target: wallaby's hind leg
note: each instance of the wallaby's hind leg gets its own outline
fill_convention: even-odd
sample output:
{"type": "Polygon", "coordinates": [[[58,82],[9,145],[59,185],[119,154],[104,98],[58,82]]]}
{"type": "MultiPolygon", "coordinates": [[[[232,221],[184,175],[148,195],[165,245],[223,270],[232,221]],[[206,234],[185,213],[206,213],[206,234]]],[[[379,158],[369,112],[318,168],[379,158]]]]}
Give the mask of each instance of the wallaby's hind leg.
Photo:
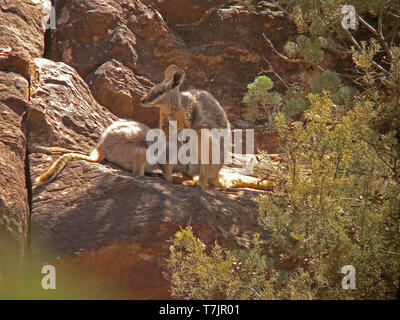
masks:
{"type": "Polygon", "coordinates": [[[164,179],[168,182],[173,182],[172,175],[173,170],[174,166],[175,165],[167,164],[163,166],[163,175],[164,179]]]}
{"type": "Polygon", "coordinates": [[[212,164],[214,165],[210,165],[208,174],[208,182],[210,186],[220,186],[220,183],[218,178],[219,176],[218,174],[222,166],[222,164],[212,164]]]}
{"type": "Polygon", "coordinates": [[[139,152],[135,157],[132,164],[132,173],[138,176],[144,176],[145,172],[146,160],[146,150],[139,152]]]}
{"type": "Polygon", "coordinates": [[[200,171],[199,178],[197,182],[197,185],[202,188],[207,188],[208,186],[208,169],[209,165],[206,164],[206,165],[201,164],[200,167],[200,171]]]}
{"type": "Polygon", "coordinates": [[[213,176],[208,178],[208,182],[209,186],[218,186],[218,178],[217,176],[213,176]]]}
{"type": "Polygon", "coordinates": [[[181,174],[182,174],[182,178],[188,180],[193,180],[193,175],[192,175],[189,173],[185,171],[182,171],[181,174]]]}
{"type": "Polygon", "coordinates": [[[136,163],[135,162],[134,167],[132,171],[134,175],[140,176],[144,176],[145,170],[145,164],[136,163]]]}
{"type": "Polygon", "coordinates": [[[210,156],[210,138],[207,145],[206,141],[208,137],[208,136],[206,132],[202,132],[201,130],[197,130],[198,134],[198,151],[199,173],[199,178],[196,184],[200,187],[203,188],[207,188],[208,186],[209,168],[209,164],[205,162],[210,161],[210,157],[203,159],[202,155],[206,155],[208,153],[210,156]]]}

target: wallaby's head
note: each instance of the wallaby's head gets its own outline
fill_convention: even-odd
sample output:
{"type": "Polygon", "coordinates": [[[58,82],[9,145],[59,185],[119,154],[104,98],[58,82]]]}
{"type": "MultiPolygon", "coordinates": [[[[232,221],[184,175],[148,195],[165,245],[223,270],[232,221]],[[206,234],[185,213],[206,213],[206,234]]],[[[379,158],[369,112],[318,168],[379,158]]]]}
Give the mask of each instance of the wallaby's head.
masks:
{"type": "Polygon", "coordinates": [[[179,88],[184,81],[185,73],[183,70],[179,70],[176,65],[171,65],[164,71],[164,80],[160,83],[151,88],[149,92],[141,100],[141,102],[144,107],[154,107],[156,106],[161,108],[165,107],[169,108],[178,106],[180,104],[179,93],[179,88]]]}

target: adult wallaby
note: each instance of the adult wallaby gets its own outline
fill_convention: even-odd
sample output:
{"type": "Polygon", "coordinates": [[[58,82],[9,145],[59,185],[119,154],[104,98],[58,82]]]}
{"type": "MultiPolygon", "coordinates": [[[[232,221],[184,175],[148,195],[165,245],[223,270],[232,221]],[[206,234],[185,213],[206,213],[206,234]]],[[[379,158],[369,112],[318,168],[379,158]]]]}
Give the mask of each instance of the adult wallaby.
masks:
{"type": "Polygon", "coordinates": [[[103,133],[96,148],[91,152],[89,156],[61,148],[54,147],[50,148],[36,146],[32,150],[43,151],[49,150],[55,152],[66,153],[53,163],[49,170],[35,180],[35,185],[40,185],[48,182],[55,178],[68,162],[74,160],[83,160],[91,162],[99,162],[105,159],[139,176],[143,176],[145,172],[150,172],[158,167],[155,165],[151,165],[147,162],[146,155],[147,149],[150,143],[146,141],[146,136],[150,128],[140,122],[132,121],[120,120],[112,123],[103,133]]]}
{"type": "MultiPolygon", "coordinates": [[[[225,112],[218,102],[209,92],[202,90],[193,90],[181,92],[179,90],[185,78],[185,71],[178,69],[176,65],[171,65],[164,71],[164,78],[162,82],[154,86],[141,100],[144,107],[160,107],[161,128],[165,131],[168,126],[168,121],[176,119],[180,112],[184,112],[187,123],[189,127],[197,131],[198,135],[198,149],[197,156],[199,164],[190,164],[187,166],[186,173],[191,176],[199,174],[199,179],[197,183],[201,187],[205,187],[218,184],[218,173],[223,165],[223,156],[224,152],[220,152],[222,156],[218,164],[201,164],[201,156],[202,152],[209,152],[209,159],[211,159],[211,148],[208,150],[201,150],[201,135],[206,133],[202,133],[201,129],[226,129],[230,130],[230,125],[225,112]]],[[[213,140],[211,135],[206,138],[213,140]]],[[[181,129],[178,122],[178,130],[181,129]]],[[[223,144],[220,149],[223,151],[223,144]]]]}

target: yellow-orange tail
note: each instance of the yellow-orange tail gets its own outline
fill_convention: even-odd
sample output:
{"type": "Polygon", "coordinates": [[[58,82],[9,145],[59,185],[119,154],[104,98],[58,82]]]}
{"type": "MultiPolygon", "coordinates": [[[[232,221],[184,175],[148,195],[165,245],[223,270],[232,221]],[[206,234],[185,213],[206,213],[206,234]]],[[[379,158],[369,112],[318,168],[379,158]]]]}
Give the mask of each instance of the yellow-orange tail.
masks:
{"type": "Polygon", "coordinates": [[[225,175],[218,174],[218,183],[219,187],[224,188],[247,188],[259,190],[266,190],[270,191],[274,188],[275,184],[273,181],[265,180],[260,180],[254,177],[241,175],[240,176],[223,174],[225,175]]]}
{"type": "MultiPolygon", "coordinates": [[[[76,151],[60,147],[48,147],[40,146],[35,144],[33,145],[32,145],[30,149],[30,153],[36,153],[34,152],[49,154],[57,154],[76,153],[81,153],[80,151],[76,151]]],[[[85,154],[87,153],[82,153],[85,154]]]]}
{"type": "MultiPolygon", "coordinates": [[[[265,180],[260,180],[254,177],[247,176],[241,175],[230,175],[226,173],[221,174],[220,172],[217,177],[218,187],[225,189],[226,188],[247,188],[259,190],[265,190],[269,191],[273,190],[275,184],[273,181],[265,180]]],[[[182,183],[188,186],[196,186],[197,184],[198,176],[193,178],[189,178],[184,175],[183,178],[174,177],[174,183],[178,184],[182,183]]]]}
{"type": "Polygon", "coordinates": [[[247,181],[245,179],[241,179],[237,180],[229,181],[229,184],[224,181],[218,181],[221,188],[247,188],[259,190],[265,190],[270,191],[274,189],[275,183],[272,181],[266,181],[268,180],[260,181],[247,181]]]}
{"type": "Polygon", "coordinates": [[[44,184],[49,182],[55,178],[65,166],[69,161],[78,160],[82,160],[90,162],[99,162],[102,156],[100,148],[95,148],[89,156],[77,153],[69,153],[65,154],[55,161],[48,171],[39,177],[35,179],[35,184],[36,186],[44,184]]]}

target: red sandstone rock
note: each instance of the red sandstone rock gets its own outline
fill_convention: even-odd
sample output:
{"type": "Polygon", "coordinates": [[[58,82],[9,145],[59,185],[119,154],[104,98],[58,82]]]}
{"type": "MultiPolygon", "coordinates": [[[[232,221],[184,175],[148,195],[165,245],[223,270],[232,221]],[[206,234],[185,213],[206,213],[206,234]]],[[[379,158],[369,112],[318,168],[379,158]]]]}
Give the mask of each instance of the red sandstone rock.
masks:
{"type": "Polygon", "coordinates": [[[109,124],[117,118],[94,99],[87,85],[80,77],[74,69],[64,63],[38,58],[31,64],[31,78],[30,101],[27,118],[28,134],[28,146],[35,144],[43,146],[55,146],[84,151],[89,151],[95,146],[100,135],[109,124]]]}
{"type": "Polygon", "coordinates": [[[159,108],[145,108],[141,106],[140,100],[142,96],[146,94],[148,89],[144,87],[140,81],[148,83],[150,82],[136,77],[133,71],[118,61],[114,59],[103,64],[92,73],[85,79],[97,101],[111,111],[115,115],[121,118],[128,119],[133,119],[141,122],[152,128],[159,127],[159,108]]]}
{"type": "MultiPolygon", "coordinates": [[[[130,114],[132,109],[126,106],[132,95],[133,103],[133,118],[150,124],[154,123],[155,112],[141,110],[136,101],[137,97],[154,82],[161,81],[166,67],[173,63],[186,70],[186,79],[182,89],[200,88],[210,91],[229,112],[228,116],[234,127],[240,128],[243,111],[242,99],[247,87],[262,70],[269,67],[263,58],[268,58],[275,68],[276,72],[286,79],[296,72],[296,66],[283,63],[270,49],[266,44],[262,34],[266,33],[279,50],[296,29],[284,14],[272,5],[260,4],[253,13],[238,6],[220,5],[223,1],[156,1],[152,0],[134,1],[104,1],[100,4],[89,0],[77,1],[56,0],[55,4],[57,15],[57,30],[51,30],[47,50],[47,57],[56,61],[62,61],[74,67],[86,81],[91,81],[95,97],[110,110],[126,117],[130,114]],[[100,88],[104,88],[106,83],[118,84],[126,79],[128,88],[125,93],[120,88],[108,89],[109,97],[105,97],[100,88]],[[112,58],[125,65],[123,69],[106,74],[104,69],[109,68],[112,58]],[[119,105],[121,101],[125,102],[123,108],[119,105]],[[143,81],[150,80],[148,84],[143,81]]],[[[276,84],[275,90],[283,89],[282,84],[270,74],[276,84]]]]}
{"type": "Polygon", "coordinates": [[[28,226],[28,202],[26,185],[25,164],[26,151],[25,128],[25,124],[23,120],[23,115],[27,108],[28,98],[28,81],[19,75],[11,72],[0,72],[0,182],[0,276],[0,292],[2,287],[2,279],[6,285],[12,286],[12,273],[18,268],[24,253],[26,245],[28,226]]]}
{"type": "MultiPolygon", "coordinates": [[[[168,183],[160,177],[138,177],[108,163],[95,164],[76,161],[67,164],[63,171],[50,183],[33,189],[31,228],[31,244],[34,263],[37,267],[47,263],[55,265],[58,270],[63,270],[64,278],[59,281],[74,280],[76,268],[86,276],[85,289],[88,295],[97,292],[101,297],[140,298],[169,298],[168,283],[162,276],[164,258],[168,257],[168,240],[182,227],[190,223],[198,235],[206,242],[212,243],[216,240],[230,247],[246,244],[252,232],[257,229],[255,217],[257,210],[257,205],[253,198],[261,192],[240,190],[222,192],[215,190],[204,191],[200,189],[168,183]]],[[[30,106],[27,119],[30,146],[35,143],[87,151],[96,144],[96,140],[108,122],[114,119],[110,112],[96,103],[91,96],[87,86],[72,68],[62,63],[57,63],[44,59],[36,59],[32,68],[32,85],[30,106]]],[[[57,157],[38,153],[31,153],[29,158],[32,180],[44,172],[57,157]]]]}
{"type": "MultiPolygon", "coordinates": [[[[143,109],[137,101],[152,84],[161,80],[166,66],[175,63],[186,70],[184,89],[197,88],[210,91],[221,103],[235,127],[241,127],[242,111],[241,101],[247,86],[265,65],[264,56],[270,60],[279,74],[286,78],[294,74],[295,66],[286,65],[270,52],[262,37],[264,31],[279,49],[295,29],[281,13],[272,6],[260,5],[251,13],[238,6],[218,6],[223,1],[125,1],[55,0],[57,27],[46,34],[46,57],[55,60],[42,59],[44,30],[41,24],[42,15],[48,14],[49,0],[32,0],[25,3],[10,1],[1,4],[0,19],[6,22],[0,26],[0,70],[12,70],[30,78],[30,89],[27,81],[19,75],[0,71],[0,170],[0,260],[1,278],[18,262],[4,259],[5,248],[22,254],[26,239],[28,204],[26,184],[44,172],[57,157],[32,152],[29,156],[29,166],[25,166],[26,142],[29,150],[34,144],[89,151],[94,147],[102,131],[118,117],[136,119],[153,127],[158,126],[158,110],[143,109]],[[25,168],[30,168],[31,176],[26,177],[25,168]]],[[[191,224],[197,236],[208,244],[218,243],[229,248],[247,245],[253,231],[260,231],[256,221],[258,206],[254,199],[263,191],[201,189],[167,183],[161,177],[137,177],[109,163],[94,164],[79,161],[69,163],[54,181],[33,190],[32,199],[31,242],[33,257],[33,270],[40,276],[40,266],[49,263],[56,266],[61,292],[70,283],[79,283],[80,297],[155,299],[169,298],[169,284],[162,276],[170,239],[179,228],[191,224]]],[[[270,152],[279,152],[279,139],[256,132],[256,145],[270,152]]]]}
{"type": "Polygon", "coordinates": [[[7,71],[13,71],[27,77],[29,76],[29,64],[32,59],[42,56],[44,51],[44,37],[45,29],[42,23],[50,15],[51,5],[51,0],[9,0],[0,2],[0,70],[7,71]]]}

